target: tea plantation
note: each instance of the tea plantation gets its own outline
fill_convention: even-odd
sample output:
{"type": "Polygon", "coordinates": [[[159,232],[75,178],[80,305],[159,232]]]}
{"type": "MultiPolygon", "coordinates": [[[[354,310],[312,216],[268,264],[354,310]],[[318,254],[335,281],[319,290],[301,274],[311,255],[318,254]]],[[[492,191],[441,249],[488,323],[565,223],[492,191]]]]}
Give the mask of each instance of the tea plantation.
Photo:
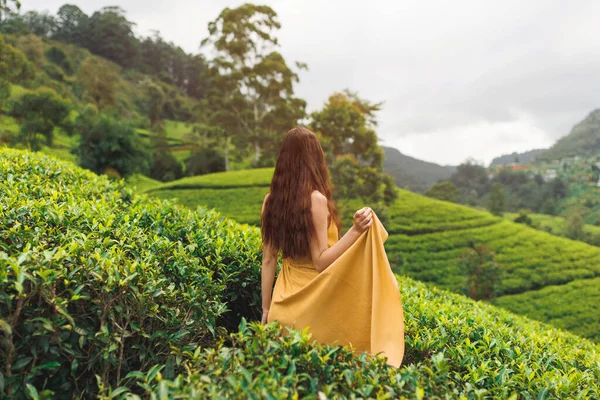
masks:
{"type": "MultiPolygon", "coordinates": [[[[559,237],[464,206],[440,201],[399,189],[399,198],[388,210],[390,221],[385,224],[390,236],[386,244],[388,255],[395,272],[460,293],[466,281],[458,266],[457,259],[473,244],[486,244],[497,253],[497,259],[504,271],[498,291],[499,296],[524,293],[524,297],[537,295],[538,290],[546,287],[546,302],[536,302],[536,307],[525,305],[519,301],[499,300],[498,304],[509,309],[572,331],[585,337],[600,341],[600,314],[595,303],[587,300],[597,296],[597,287],[592,284],[600,274],[600,248],[588,244],[559,237]],[[562,297],[572,281],[580,289],[568,297],[562,297]],[[568,317],[559,310],[574,310],[568,317]]],[[[163,199],[176,199],[180,203],[192,208],[201,205],[216,209],[240,222],[258,226],[261,206],[274,169],[256,169],[213,174],[179,180],[168,184],[154,185],[148,194],[163,199]]],[[[364,205],[352,200],[356,210],[364,205]]],[[[351,219],[345,218],[345,228],[349,226],[351,219]]]]}
{"type": "Polygon", "coordinates": [[[597,398],[600,394],[600,349],[592,342],[459,295],[427,287],[406,277],[399,279],[405,310],[407,354],[401,369],[386,366],[384,360],[354,353],[345,348],[316,345],[298,331],[281,339],[275,325],[261,326],[251,321],[258,318],[260,287],[260,234],[257,228],[240,225],[216,212],[200,208],[197,212],[166,202],[136,196],[121,183],[116,184],[62,161],[38,154],[0,149],[0,390],[0,397],[91,397],[100,393],[113,398],[271,398],[316,397],[318,393],[351,397],[408,398],[597,398]]]}

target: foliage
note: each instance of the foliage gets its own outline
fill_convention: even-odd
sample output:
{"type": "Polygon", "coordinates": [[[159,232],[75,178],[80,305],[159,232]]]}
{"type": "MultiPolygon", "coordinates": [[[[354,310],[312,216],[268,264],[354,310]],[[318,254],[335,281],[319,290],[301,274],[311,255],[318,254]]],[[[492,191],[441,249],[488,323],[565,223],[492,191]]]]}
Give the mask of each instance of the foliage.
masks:
{"type": "Polygon", "coordinates": [[[44,45],[40,38],[32,34],[24,36],[21,36],[17,39],[16,46],[27,58],[31,62],[34,64],[41,65],[44,60],[44,45]]]}
{"type": "Polygon", "coordinates": [[[545,321],[559,328],[569,330],[581,336],[600,343],[600,332],[595,318],[600,312],[600,278],[575,280],[565,285],[547,286],[539,290],[501,297],[494,300],[494,304],[533,319],[545,321]]]}
{"type": "Polygon", "coordinates": [[[25,93],[20,97],[13,101],[9,114],[17,120],[20,125],[19,140],[31,149],[36,150],[40,149],[41,145],[41,141],[37,135],[41,135],[45,138],[47,145],[53,145],[54,131],[56,127],[66,127],[68,124],[67,118],[70,112],[71,106],[69,102],[57,95],[54,91],[46,89],[37,92],[25,93]]]}
{"type": "Polygon", "coordinates": [[[79,165],[98,173],[104,173],[110,168],[115,170],[123,177],[139,172],[147,172],[150,166],[151,156],[149,148],[141,140],[133,128],[129,124],[114,119],[106,115],[102,115],[89,121],[79,121],[81,137],[80,145],[73,150],[77,156],[79,165]]]}
{"type": "Polygon", "coordinates": [[[65,73],[69,74],[73,74],[73,68],[68,56],[61,48],[55,46],[51,46],[46,52],[46,58],[61,68],[65,73]]]}
{"type": "Polygon", "coordinates": [[[490,300],[495,296],[497,288],[501,279],[501,269],[497,263],[495,258],[495,254],[487,245],[475,244],[463,254],[458,261],[460,269],[467,275],[466,292],[470,298],[477,300],[490,300]]]}
{"type": "Polygon", "coordinates": [[[459,196],[458,188],[451,182],[447,181],[445,182],[441,182],[436,184],[425,193],[426,196],[436,199],[449,202],[456,203],[458,200],[458,194],[459,196]]]}
{"type": "Polygon", "coordinates": [[[20,1],[16,0],[0,0],[0,13],[4,12],[5,11],[9,11],[13,10],[13,5],[17,10],[19,9],[21,5],[20,1]]]}
{"type": "Polygon", "coordinates": [[[5,102],[10,96],[10,83],[23,83],[33,78],[35,74],[33,67],[22,53],[9,44],[5,43],[4,38],[1,34],[0,37],[0,111],[3,107],[5,102]]]}
{"type": "Polygon", "coordinates": [[[493,214],[501,217],[504,212],[505,204],[504,187],[501,183],[494,182],[492,185],[491,191],[489,195],[488,206],[488,210],[493,214]]]}
{"type": "MultiPolygon", "coordinates": [[[[320,391],[326,396],[398,398],[507,398],[512,397],[598,398],[599,360],[598,347],[585,340],[492,307],[403,278],[398,281],[405,302],[406,356],[401,369],[388,368],[383,359],[353,353],[347,348],[324,346],[312,343],[309,337],[296,331],[282,338],[277,326],[240,323],[239,315],[258,319],[260,270],[260,233],[201,208],[197,213],[166,203],[134,197],[123,186],[49,158],[9,150],[0,150],[0,182],[10,190],[0,191],[1,263],[11,266],[0,277],[0,305],[2,309],[2,353],[12,349],[9,374],[4,374],[3,396],[25,397],[28,390],[80,397],[154,396],[167,398],[246,398],[250,395],[278,398],[317,396],[320,391]],[[219,318],[228,307],[238,318],[219,318]],[[225,326],[233,330],[224,340],[218,339],[225,326]]],[[[7,371],[5,352],[0,359],[2,372],[7,371]]]]}
{"type": "MultiPolygon", "coordinates": [[[[217,118],[220,127],[227,131],[231,123],[237,128],[230,131],[238,148],[251,148],[254,153],[256,165],[261,159],[261,149],[270,144],[266,156],[275,157],[278,148],[271,145],[277,137],[294,125],[304,116],[305,102],[294,97],[294,84],[299,81],[298,74],[289,67],[282,55],[275,50],[278,44],[275,34],[280,27],[277,15],[270,7],[246,3],[234,9],[225,8],[215,20],[209,23],[209,37],[202,41],[203,45],[210,44],[218,54],[212,61],[213,74],[215,78],[214,85],[208,96],[218,102],[220,109],[229,110],[226,118],[217,118]]],[[[301,63],[295,63],[299,69],[304,67],[301,63]]]]}
{"type": "Polygon", "coordinates": [[[565,224],[565,236],[571,239],[576,240],[581,240],[585,237],[584,226],[584,221],[580,213],[573,213],[565,219],[566,226],[565,224]]]}
{"type": "Polygon", "coordinates": [[[128,382],[127,374],[134,370],[148,370],[154,363],[167,364],[172,371],[181,371],[181,365],[172,350],[186,351],[211,342],[228,326],[239,323],[239,314],[258,318],[249,307],[258,309],[259,297],[256,285],[260,278],[260,233],[224,219],[219,214],[205,210],[198,214],[172,204],[135,198],[122,184],[111,184],[107,179],[44,156],[10,150],[0,150],[0,331],[0,368],[2,372],[1,397],[11,393],[14,398],[24,398],[28,383],[40,391],[47,389],[62,395],[69,393],[76,397],[92,397],[97,390],[95,374],[103,385],[128,382]]]}
{"type": "Polygon", "coordinates": [[[117,101],[117,92],[120,78],[115,68],[103,60],[93,57],[88,57],[83,62],[78,72],[77,80],[82,86],[89,101],[94,103],[98,108],[103,109],[116,105],[117,101]]]}
{"type": "Polygon", "coordinates": [[[530,213],[526,210],[521,210],[516,218],[514,218],[514,222],[524,224],[529,226],[533,226],[533,221],[529,214],[530,213]]]}
{"type": "Polygon", "coordinates": [[[225,169],[225,161],[222,155],[218,151],[213,148],[206,148],[193,152],[192,154],[186,161],[186,174],[189,176],[201,175],[206,174],[224,171],[225,169]]]}
{"type": "Polygon", "coordinates": [[[453,174],[450,178],[450,180],[461,192],[461,203],[474,205],[480,197],[487,193],[490,185],[487,171],[483,166],[478,164],[471,160],[468,161],[458,166],[453,174]]]}
{"type": "MultiPolygon", "coordinates": [[[[392,203],[397,198],[393,177],[383,173],[383,152],[377,142],[377,137],[374,128],[376,124],[375,112],[380,109],[381,103],[375,104],[363,99],[359,98],[357,94],[347,91],[331,95],[321,111],[314,112],[311,116],[311,126],[319,137],[329,162],[330,171],[336,199],[360,199],[364,202],[370,204],[372,208],[378,210],[383,222],[386,222],[387,214],[386,206],[392,203]]],[[[350,213],[351,209],[344,209],[341,203],[341,213],[350,213]]]]}

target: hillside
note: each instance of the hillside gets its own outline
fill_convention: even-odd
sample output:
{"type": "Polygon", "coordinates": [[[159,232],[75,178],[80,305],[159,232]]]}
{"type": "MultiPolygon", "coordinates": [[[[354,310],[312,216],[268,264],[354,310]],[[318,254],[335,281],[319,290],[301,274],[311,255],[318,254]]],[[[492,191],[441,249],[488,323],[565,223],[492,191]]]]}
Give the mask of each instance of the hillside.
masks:
{"type": "Polygon", "coordinates": [[[0,281],[0,311],[10,319],[0,319],[4,346],[0,347],[0,365],[5,376],[0,395],[21,398],[32,394],[94,397],[100,392],[107,397],[118,397],[131,392],[145,397],[180,398],[316,397],[320,391],[327,396],[397,398],[510,398],[597,398],[600,394],[597,383],[600,378],[599,347],[586,340],[465,297],[431,288],[407,278],[398,278],[405,306],[406,357],[400,370],[385,366],[382,360],[356,355],[343,348],[316,345],[298,331],[282,339],[273,325],[264,327],[240,321],[240,317],[257,318],[260,287],[260,234],[256,228],[245,227],[203,208],[195,212],[167,203],[136,196],[123,186],[49,157],[12,150],[0,151],[0,232],[0,261],[4,266],[0,281]]]}
{"type": "Polygon", "coordinates": [[[593,111],[580,122],[573,127],[569,134],[561,138],[549,149],[537,157],[544,160],[559,160],[564,157],[585,156],[593,155],[600,152],[600,109],[593,111]]]}
{"type": "Polygon", "coordinates": [[[493,168],[504,165],[514,163],[527,164],[533,162],[537,156],[541,154],[547,150],[545,149],[536,149],[521,153],[514,152],[510,154],[500,156],[493,159],[488,168],[493,168]]]}
{"type": "Polygon", "coordinates": [[[432,186],[440,180],[449,178],[454,171],[454,167],[437,165],[437,164],[424,161],[402,154],[401,152],[394,148],[382,146],[385,158],[383,167],[384,172],[393,176],[397,185],[402,188],[421,193],[425,192],[432,186]]]}
{"type": "MultiPolygon", "coordinates": [[[[400,189],[398,199],[389,209],[390,222],[385,226],[390,235],[386,243],[389,258],[395,272],[457,292],[462,292],[465,284],[465,277],[458,265],[457,259],[474,244],[486,244],[497,254],[496,258],[504,271],[504,276],[497,290],[499,296],[535,291],[548,286],[558,287],[568,283],[600,277],[600,248],[584,243],[563,238],[497,217],[485,212],[468,207],[440,201],[400,189]]],[[[260,224],[260,209],[272,175],[272,168],[205,175],[201,177],[189,178],[153,187],[147,194],[162,199],[176,199],[180,203],[189,207],[207,206],[218,210],[237,221],[257,226],[260,224]]],[[[575,307],[600,330],[600,318],[593,307],[582,297],[568,305],[575,307]]],[[[590,330],[581,326],[574,318],[567,328],[583,335],[590,335],[590,330]]],[[[354,201],[340,206],[354,211],[364,205],[354,201]]],[[[344,230],[350,226],[352,216],[344,215],[344,230]]],[[[546,306],[548,313],[554,307],[549,302],[546,306]]],[[[555,302],[567,304],[565,300],[558,298],[555,302]]],[[[536,317],[544,320],[544,314],[536,317]]]]}
{"type": "MultiPolygon", "coordinates": [[[[566,227],[567,223],[566,219],[564,217],[549,215],[532,213],[527,215],[532,219],[532,227],[558,236],[567,237],[566,227]]],[[[600,246],[600,226],[584,224],[582,228],[584,237],[579,240],[595,246],[600,246]]],[[[508,220],[513,221],[520,215],[516,213],[504,213],[503,217],[508,220]]]]}

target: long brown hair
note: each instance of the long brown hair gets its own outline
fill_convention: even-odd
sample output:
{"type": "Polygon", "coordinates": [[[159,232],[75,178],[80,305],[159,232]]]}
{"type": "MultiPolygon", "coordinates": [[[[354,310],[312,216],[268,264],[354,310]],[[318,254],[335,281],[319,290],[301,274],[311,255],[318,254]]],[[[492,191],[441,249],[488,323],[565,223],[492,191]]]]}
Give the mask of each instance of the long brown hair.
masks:
{"type": "Polygon", "coordinates": [[[331,222],[337,225],[339,234],[341,230],[341,221],[332,198],[332,188],[323,149],[316,135],[308,129],[303,127],[297,127],[287,132],[280,147],[275,169],[264,211],[261,216],[261,230],[263,241],[263,246],[269,245],[278,250],[282,251],[283,258],[298,258],[310,255],[310,238],[317,233],[312,220],[311,207],[311,195],[314,190],[320,191],[327,199],[331,222]]]}

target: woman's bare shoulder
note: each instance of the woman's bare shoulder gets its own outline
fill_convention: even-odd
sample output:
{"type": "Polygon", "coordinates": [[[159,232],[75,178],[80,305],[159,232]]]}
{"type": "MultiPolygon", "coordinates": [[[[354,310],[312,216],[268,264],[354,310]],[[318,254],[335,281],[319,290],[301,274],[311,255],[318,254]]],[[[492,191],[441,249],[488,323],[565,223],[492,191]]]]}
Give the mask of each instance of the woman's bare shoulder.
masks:
{"type": "Polygon", "coordinates": [[[327,197],[324,195],[318,190],[314,190],[311,194],[311,201],[316,203],[319,204],[327,203],[327,197]]]}

